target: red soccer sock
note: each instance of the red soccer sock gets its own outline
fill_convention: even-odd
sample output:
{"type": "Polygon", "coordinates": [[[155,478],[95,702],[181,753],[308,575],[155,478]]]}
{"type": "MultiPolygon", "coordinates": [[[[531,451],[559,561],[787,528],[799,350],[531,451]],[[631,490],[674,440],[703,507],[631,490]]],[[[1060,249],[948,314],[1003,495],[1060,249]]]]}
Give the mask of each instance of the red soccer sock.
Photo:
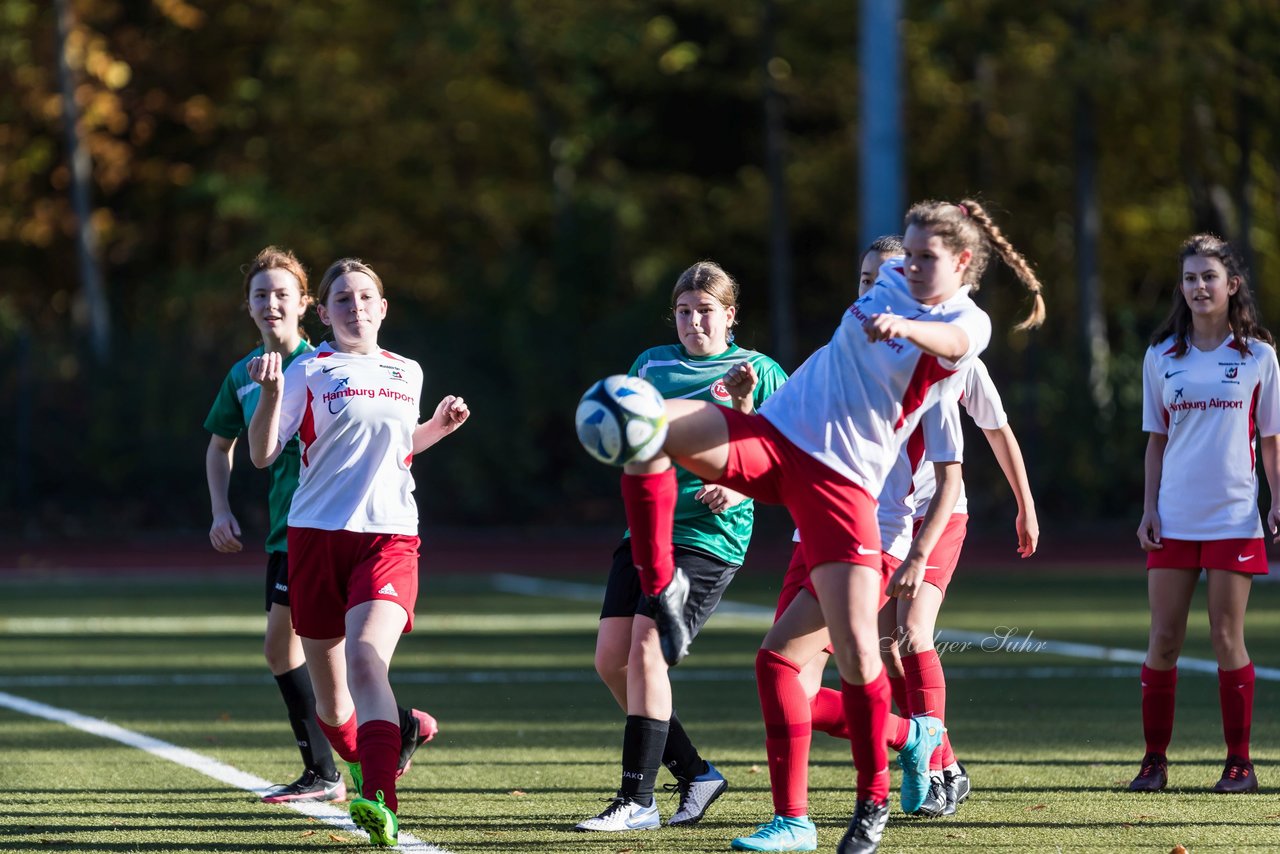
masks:
{"type": "Polygon", "coordinates": [[[910,713],[907,698],[907,690],[905,677],[901,676],[888,676],[891,689],[892,698],[897,710],[897,714],[903,717],[910,717],[910,713]]]}
{"type": "Polygon", "coordinates": [[[354,713],[340,726],[331,726],[317,716],[316,720],[336,753],[346,762],[355,762],[359,761],[357,742],[357,719],[354,713]]]}
{"type": "Polygon", "coordinates": [[[823,732],[840,739],[849,739],[849,732],[844,713],[843,701],[840,692],[826,687],[820,689],[810,702],[812,717],[812,731],[823,732]]]}
{"type": "MultiPolygon", "coordinates": [[[[911,716],[929,715],[945,722],[946,691],[944,675],[939,656],[934,648],[911,655],[903,656],[902,661],[907,690],[907,700],[911,716]]],[[[940,746],[930,758],[930,770],[940,770],[944,767],[943,750],[940,746]]]]}
{"type": "Polygon", "coordinates": [[[1228,754],[1236,755],[1248,760],[1250,756],[1249,749],[1255,682],[1255,669],[1252,661],[1241,668],[1229,671],[1218,669],[1219,690],[1224,736],[1228,754]]]}
{"type": "Polygon", "coordinates": [[[891,713],[887,714],[885,731],[887,747],[900,752],[909,740],[911,729],[911,719],[891,713]]]}
{"type": "Polygon", "coordinates": [[[1146,753],[1166,754],[1171,739],[1174,717],[1177,676],[1177,668],[1166,670],[1155,670],[1144,664],[1141,670],[1141,682],[1142,696],[1141,707],[1144,737],[1146,742],[1146,753]]]}
{"type": "Polygon", "coordinates": [[[395,788],[395,777],[399,756],[401,737],[398,723],[382,720],[372,720],[360,725],[358,729],[359,756],[363,780],[362,798],[377,800],[377,794],[381,792],[386,806],[393,812],[397,812],[398,804],[395,788]]]}
{"type": "Polygon", "coordinates": [[[857,800],[872,800],[877,803],[887,802],[889,790],[889,778],[885,732],[891,697],[888,680],[882,670],[878,677],[865,685],[852,685],[842,680],[842,695],[851,738],[851,751],[856,771],[857,800]]]}
{"type": "Polygon", "coordinates": [[[641,588],[646,595],[655,595],[663,590],[671,580],[675,568],[672,542],[675,507],[678,493],[676,474],[673,467],[659,473],[634,475],[623,473],[621,482],[622,493],[630,535],[633,561],[639,574],[641,588]]]}
{"type": "Polygon", "coordinates": [[[811,707],[799,680],[800,666],[771,650],[758,650],[756,661],[757,684],[766,736],[765,740],[775,814],[784,817],[803,817],[808,815],[808,767],[812,730],[811,707]]]}

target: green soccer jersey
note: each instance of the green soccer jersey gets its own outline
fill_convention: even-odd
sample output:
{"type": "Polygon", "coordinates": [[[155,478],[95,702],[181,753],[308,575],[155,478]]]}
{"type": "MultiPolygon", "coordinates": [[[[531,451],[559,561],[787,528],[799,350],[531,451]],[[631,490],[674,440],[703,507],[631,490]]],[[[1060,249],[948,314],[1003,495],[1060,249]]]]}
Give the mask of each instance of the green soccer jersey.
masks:
{"type": "MultiPolygon", "coordinates": [[[[759,381],[754,391],[754,404],[757,409],[787,378],[785,371],[767,355],[733,345],[719,355],[700,357],[691,356],[682,345],[672,344],[650,349],[639,355],[628,373],[649,380],[667,399],[696,399],[730,407],[731,398],[724,386],[723,375],[734,365],[748,360],[755,368],[759,381]]],[[[749,498],[719,514],[713,513],[701,502],[693,498],[704,482],[677,465],[678,496],[675,514],[673,543],[711,555],[732,565],[739,565],[743,562],[750,539],[754,516],[753,503],[749,498]]]]}
{"type": "MultiPolygon", "coordinates": [[[[264,347],[260,345],[233,366],[222,384],[204,424],[205,430],[227,439],[236,439],[246,431],[260,398],[260,385],[249,377],[247,366],[251,359],[264,354],[264,347]]],[[[300,462],[298,441],[296,437],[289,442],[269,469],[271,480],[269,495],[270,530],[266,543],[266,552],[287,552],[287,520],[293,495],[298,485],[300,462]]],[[[284,361],[285,368],[298,356],[314,348],[305,339],[284,361]]]]}

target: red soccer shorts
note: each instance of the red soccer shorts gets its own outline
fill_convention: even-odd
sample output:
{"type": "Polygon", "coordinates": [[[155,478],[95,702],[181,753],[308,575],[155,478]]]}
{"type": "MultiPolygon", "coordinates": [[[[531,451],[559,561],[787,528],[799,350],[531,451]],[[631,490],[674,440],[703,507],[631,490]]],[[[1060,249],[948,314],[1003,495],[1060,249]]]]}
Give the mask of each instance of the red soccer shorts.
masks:
{"type": "Polygon", "coordinates": [[[301,638],[327,639],[345,636],[345,614],[351,608],[367,601],[384,600],[398,603],[407,612],[406,633],[412,629],[418,586],[419,537],[410,535],[366,533],[341,530],[331,531],[289,526],[288,531],[289,581],[293,628],[301,638]]]}
{"type": "Polygon", "coordinates": [[[1147,553],[1147,569],[1204,569],[1233,571],[1248,574],[1263,575],[1269,573],[1263,538],[1242,538],[1202,541],[1193,541],[1164,538],[1160,541],[1164,548],[1147,553]]]}
{"type": "MultiPolygon", "coordinates": [[[[952,514],[949,519],[939,540],[926,560],[926,569],[924,581],[936,587],[945,595],[948,586],[958,563],[967,531],[967,514],[952,514]]],[[[913,535],[918,534],[923,520],[918,518],[913,525],[913,535]]]]}
{"type": "MultiPolygon", "coordinates": [[[[804,559],[801,543],[797,542],[794,546],[792,556],[784,577],[775,614],[774,623],[778,620],[802,590],[808,592],[816,601],[818,597],[813,586],[808,565],[804,559]]],[[[882,553],[882,581],[886,581],[899,564],[897,560],[886,553],[882,553]]],[[[889,598],[883,593],[883,586],[877,609],[882,608],[889,598]]],[[[824,649],[827,654],[834,654],[834,647],[829,643],[824,649]]]]}
{"type": "Polygon", "coordinates": [[[744,414],[725,407],[716,407],[726,420],[729,434],[728,460],[724,474],[716,482],[765,503],[782,504],[787,508],[800,532],[804,561],[809,568],[832,562],[862,565],[881,570],[880,543],[875,500],[866,490],[798,448],[787,439],[765,418],[757,414],[744,414]]]}

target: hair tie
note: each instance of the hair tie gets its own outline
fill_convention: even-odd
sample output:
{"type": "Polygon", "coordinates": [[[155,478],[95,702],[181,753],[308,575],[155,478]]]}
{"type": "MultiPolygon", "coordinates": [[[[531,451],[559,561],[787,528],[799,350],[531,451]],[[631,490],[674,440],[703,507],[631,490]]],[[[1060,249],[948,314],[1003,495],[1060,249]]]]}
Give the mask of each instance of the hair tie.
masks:
{"type": "Polygon", "coordinates": [[[968,208],[962,203],[957,205],[963,217],[968,217],[969,213],[968,208]]]}

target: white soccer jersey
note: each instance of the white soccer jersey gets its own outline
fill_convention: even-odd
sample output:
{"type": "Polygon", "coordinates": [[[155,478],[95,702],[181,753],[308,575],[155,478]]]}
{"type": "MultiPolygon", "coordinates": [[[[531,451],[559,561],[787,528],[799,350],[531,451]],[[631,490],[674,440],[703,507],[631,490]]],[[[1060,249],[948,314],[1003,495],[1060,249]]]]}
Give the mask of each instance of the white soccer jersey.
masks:
{"type": "Polygon", "coordinates": [[[961,288],[949,301],[936,305],[921,305],[909,292],[899,257],[882,266],[875,286],[849,308],[830,342],[811,356],[781,388],[762,405],[759,412],[800,449],[864,488],[873,496],[879,494],[901,446],[919,422],[921,415],[947,393],[959,394],[960,371],[985,349],[992,333],[989,317],[969,298],[969,287],[961,288]],[[862,325],[872,314],[892,312],[913,320],[956,323],[968,334],[968,350],[956,364],[925,354],[903,339],[869,343],[862,325]]]}
{"type": "Polygon", "coordinates": [[[957,402],[948,395],[924,413],[917,428],[903,445],[880,494],[877,514],[883,551],[900,560],[905,560],[913,538],[913,516],[917,503],[912,474],[927,469],[932,477],[934,462],[962,462],[963,446],[957,402]]]}
{"type": "Polygon", "coordinates": [[[1248,353],[1241,352],[1230,335],[1211,352],[1189,347],[1186,354],[1178,358],[1173,336],[1146,351],[1143,378],[1143,431],[1167,435],[1157,506],[1163,535],[1174,539],[1207,540],[1262,537],[1263,532],[1257,508],[1255,438],[1280,434],[1280,387],[1275,349],[1265,343],[1249,338],[1248,353]]]}
{"type": "Polygon", "coordinates": [[[301,444],[301,474],[289,515],[289,526],[361,532],[417,535],[418,513],[412,494],[415,485],[410,471],[423,377],[418,363],[385,351],[368,355],[339,352],[326,341],[317,350],[297,358],[285,373],[279,436],[282,443],[297,434],[301,444]]]}
{"type": "MultiPolygon", "coordinates": [[[[999,394],[984,363],[977,358],[965,375],[960,403],[978,427],[983,430],[998,430],[1009,422],[999,394]]],[[[913,480],[916,505],[912,516],[917,519],[923,518],[936,491],[935,471],[933,465],[923,465],[916,468],[913,480]]],[[[960,495],[957,500],[953,514],[967,513],[967,495],[962,481],[960,495]]],[[[952,440],[958,443],[960,454],[955,461],[961,461],[964,440],[957,421],[956,426],[957,430],[952,440]]]]}

